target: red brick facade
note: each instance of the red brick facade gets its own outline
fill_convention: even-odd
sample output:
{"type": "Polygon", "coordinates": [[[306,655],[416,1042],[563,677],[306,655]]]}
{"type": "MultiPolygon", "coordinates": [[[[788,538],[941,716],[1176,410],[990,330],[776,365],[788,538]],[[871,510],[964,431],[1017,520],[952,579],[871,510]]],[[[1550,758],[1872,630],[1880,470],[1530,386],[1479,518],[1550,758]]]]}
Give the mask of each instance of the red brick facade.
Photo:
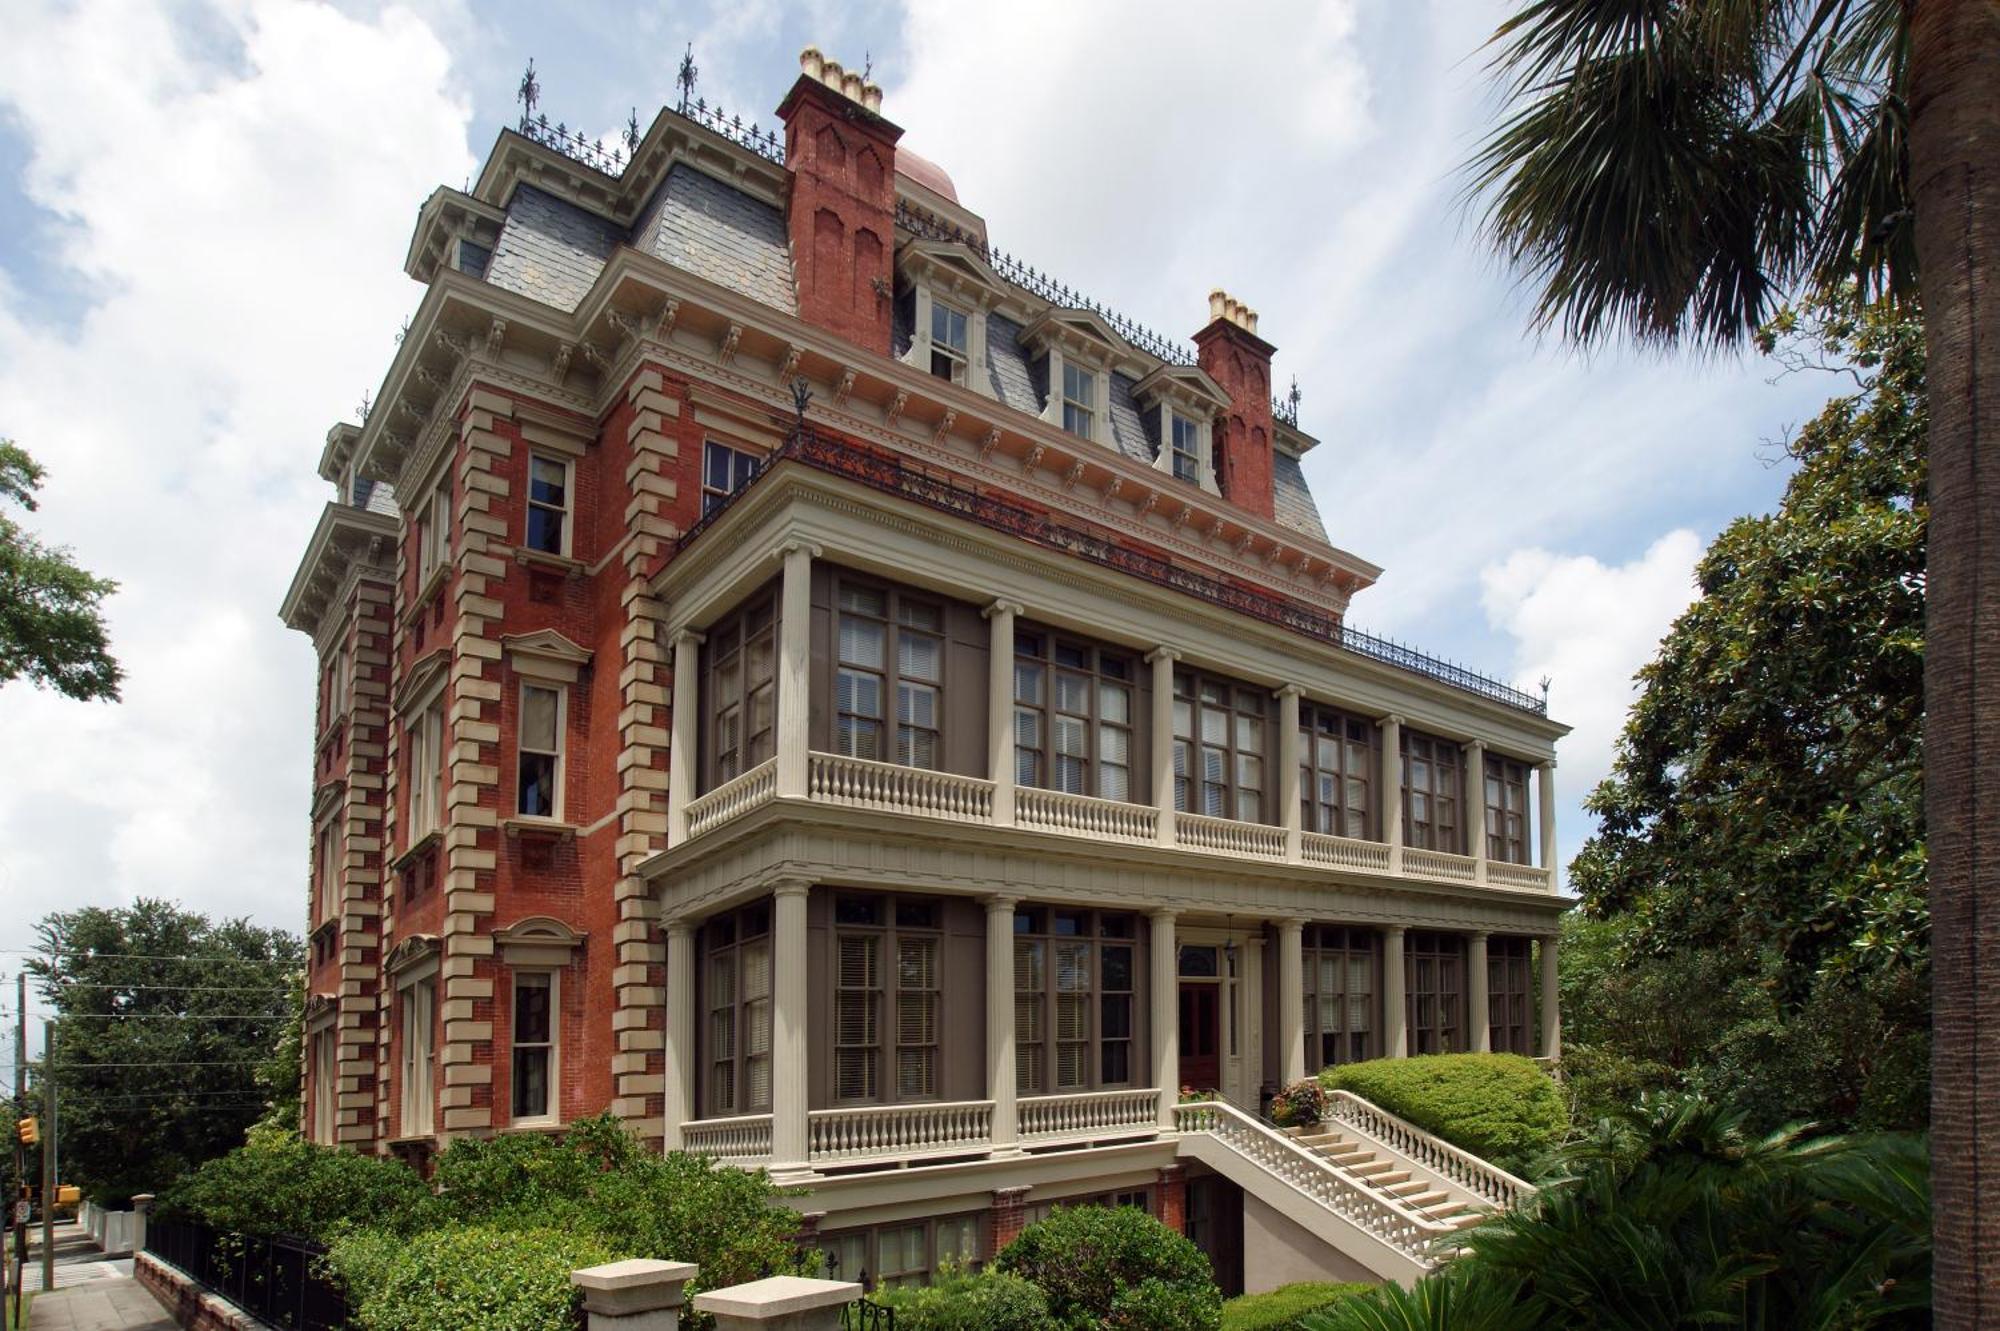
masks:
{"type": "Polygon", "coordinates": [[[813,79],[801,77],[778,109],[786,125],[787,163],[792,175],[787,224],[797,275],[800,317],[868,349],[886,354],[890,348],[895,209],[895,146],[902,130],[813,79]]]}
{"type": "Polygon", "coordinates": [[[1195,335],[1199,366],[1219,384],[1231,399],[1231,409],[1214,424],[1214,442],[1223,494],[1234,503],[1267,519],[1274,514],[1274,425],[1270,393],[1271,361],[1275,348],[1227,318],[1218,318],[1195,335]]]}

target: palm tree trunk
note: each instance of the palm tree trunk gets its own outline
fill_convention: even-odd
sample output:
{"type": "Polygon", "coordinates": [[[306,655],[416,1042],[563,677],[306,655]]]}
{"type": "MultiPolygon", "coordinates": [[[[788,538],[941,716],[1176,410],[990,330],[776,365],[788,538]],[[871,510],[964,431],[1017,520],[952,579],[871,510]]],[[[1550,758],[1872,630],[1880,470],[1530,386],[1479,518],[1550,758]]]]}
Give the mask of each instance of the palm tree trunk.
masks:
{"type": "Polygon", "coordinates": [[[1928,359],[1930,524],[1927,586],[1925,762],[1934,972],[1932,1135],[1936,1326],[1953,1329],[2000,1327],[2000,0],[1915,0],[1912,14],[1910,155],[1928,359]]]}

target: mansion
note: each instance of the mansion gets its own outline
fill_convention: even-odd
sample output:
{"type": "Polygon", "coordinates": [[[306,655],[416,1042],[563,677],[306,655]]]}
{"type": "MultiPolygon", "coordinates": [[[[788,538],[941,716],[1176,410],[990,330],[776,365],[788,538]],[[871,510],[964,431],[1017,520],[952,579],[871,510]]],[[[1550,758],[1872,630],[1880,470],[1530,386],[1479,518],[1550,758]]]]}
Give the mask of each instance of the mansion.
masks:
{"type": "Polygon", "coordinates": [[[1188,344],[1162,337],[1001,252],[941,168],[903,148],[875,87],[809,48],[770,134],[684,100],[610,152],[533,115],[500,134],[475,181],[424,201],[404,265],[424,293],[365,420],[331,429],[318,468],[333,489],[281,611],[317,648],[305,1123],[314,1139],[423,1161],[451,1137],[547,1129],[608,1110],[662,1149],[700,1151],[801,1187],[802,1231],[844,1278],[920,1281],[944,1259],[984,1259],[1051,1205],[1089,1200],[1145,1206],[1207,1249],[1227,1290],[1313,1277],[1404,1278],[1439,1225],[1425,1169],[1489,1196],[1516,1183],[1437,1154],[1393,1171],[1311,1156],[1260,1119],[1273,1091],[1333,1063],[1443,1051],[1557,1052],[1554,742],[1544,700],[1347,627],[1348,604],[1381,570],[1331,542],[1306,483],[1297,399],[1273,399],[1274,349],[1243,302],[1216,290],[1188,344]]]}

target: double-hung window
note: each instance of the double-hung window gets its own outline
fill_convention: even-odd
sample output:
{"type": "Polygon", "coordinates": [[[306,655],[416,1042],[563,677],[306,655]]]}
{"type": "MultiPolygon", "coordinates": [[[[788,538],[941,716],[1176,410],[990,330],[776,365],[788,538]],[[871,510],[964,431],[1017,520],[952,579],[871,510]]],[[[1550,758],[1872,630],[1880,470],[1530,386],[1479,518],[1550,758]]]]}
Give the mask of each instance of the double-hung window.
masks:
{"type": "Polygon", "coordinates": [[[1095,438],[1096,388],[1096,375],[1065,360],[1062,366],[1063,428],[1070,433],[1088,439],[1095,438]]]}
{"type": "Polygon", "coordinates": [[[774,752],[776,631],[775,601],[766,595],[708,632],[708,647],[710,663],[709,706],[712,727],[710,742],[716,784],[726,781],[770,758],[774,752]]]}
{"type": "Polygon", "coordinates": [[[1015,679],[1016,779],[1019,784],[1122,801],[1131,798],[1135,666],[1130,655],[1073,641],[1039,630],[1016,633],[1015,679]]]}
{"type": "Polygon", "coordinates": [[[1309,1070],[1372,1058],[1376,1055],[1377,967],[1379,936],[1375,931],[1328,926],[1308,926],[1304,935],[1304,954],[1306,1063],[1309,1070]]]}
{"type": "Polygon", "coordinates": [[[401,1070],[400,1131],[404,1137],[427,1135],[433,1131],[433,1039],[435,1008],[435,980],[425,979],[405,986],[401,992],[401,1070]]]}
{"type": "Polygon", "coordinates": [[[1528,863],[1527,815],[1527,768],[1525,764],[1504,757],[1487,756],[1484,767],[1484,827],[1487,857],[1493,860],[1523,864],[1528,863]]]}
{"type": "Polygon", "coordinates": [[[1177,412],[1170,412],[1171,423],[1170,438],[1172,473],[1176,479],[1199,484],[1201,479],[1200,428],[1196,421],[1177,412]]]}
{"type": "Polygon", "coordinates": [[[843,1103],[927,1100],[939,1097],[941,1002],[941,904],[932,900],[874,895],[843,894],[835,898],[834,1098],[843,1103]]]}
{"type": "Polygon", "coordinates": [[[410,758],[408,769],[410,824],[407,841],[413,843],[435,830],[441,818],[444,792],[443,769],[443,702],[439,700],[426,707],[406,728],[410,758]]]}
{"type": "Polygon", "coordinates": [[[968,363],[968,318],[964,312],[947,304],[933,300],[931,307],[931,353],[930,370],[933,375],[961,385],[965,383],[968,363]]]}
{"type": "Polygon", "coordinates": [[[525,543],[532,550],[559,556],[569,555],[570,527],[569,516],[570,464],[564,460],[531,453],[529,460],[529,482],[528,486],[525,543]]]}
{"type": "Polygon", "coordinates": [[[898,591],[842,580],[837,591],[836,742],[839,752],[846,756],[935,770],[941,766],[944,612],[941,605],[898,591]]]}
{"type": "Polygon", "coordinates": [[[558,1025],[558,976],[548,971],[516,971],[513,982],[511,1079],[512,1083],[512,1118],[515,1122],[551,1120],[555,1117],[555,1087],[557,1083],[558,1025]]]}
{"type": "Polygon", "coordinates": [[[424,520],[418,526],[418,573],[420,586],[428,582],[435,572],[449,561],[451,545],[451,493],[449,480],[441,480],[429,499],[424,520]]]}
{"type": "Polygon", "coordinates": [[[1017,1088],[1023,1094],[1057,1093],[1130,1085],[1134,1076],[1134,1036],[1137,918],[1127,914],[1033,908],[1018,910],[1014,920],[1017,1088]]]}
{"type": "Polygon", "coordinates": [[[337,851],[339,841],[337,821],[330,816],[319,832],[318,843],[315,924],[323,922],[333,915],[338,880],[337,851]]]}
{"type": "Polygon", "coordinates": [[[337,1115],[337,1068],[334,1030],[326,1030],[311,1035],[313,1070],[311,1140],[326,1145],[334,1144],[337,1115]]]}
{"type": "Polygon", "coordinates": [[[761,903],[704,925],[708,1020],[705,1043],[708,1066],[707,1111],[715,1115],[768,1112],[772,1105],[772,956],[769,906],[761,903]]]}
{"type": "Polygon", "coordinates": [[[1179,669],[1174,673],[1174,770],[1176,810],[1250,822],[1264,821],[1265,761],[1268,700],[1260,691],[1179,669]]]}
{"type": "Polygon", "coordinates": [[[1410,847],[1458,853],[1461,848],[1458,813],[1462,788],[1461,748],[1456,742],[1405,730],[1402,739],[1406,840],[1410,847]]]}
{"type": "Polygon", "coordinates": [[[1372,789],[1375,783],[1377,730],[1373,723],[1322,706],[1307,704],[1301,708],[1300,787],[1304,827],[1308,830],[1365,840],[1372,835],[1372,789]]]}
{"type": "Polygon", "coordinates": [[[758,454],[738,449],[713,441],[706,441],[704,448],[702,483],[702,512],[706,514],[749,483],[759,469],[762,459],[758,454]]]}
{"type": "Polygon", "coordinates": [[[559,819],[563,813],[561,794],[565,691],[560,688],[531,683],[522,684],[518,730],[517,811],[520,816],[559,819]]]}

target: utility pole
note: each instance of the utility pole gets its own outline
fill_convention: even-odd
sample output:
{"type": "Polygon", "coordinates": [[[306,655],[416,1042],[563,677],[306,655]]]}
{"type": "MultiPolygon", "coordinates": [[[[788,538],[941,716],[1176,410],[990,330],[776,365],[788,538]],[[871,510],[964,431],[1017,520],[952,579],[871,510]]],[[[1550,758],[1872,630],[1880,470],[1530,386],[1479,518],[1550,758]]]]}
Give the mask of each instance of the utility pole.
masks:
{"type": "Polygon", "coordinates": [[[54,1066],[55,1021],[44,1020],[44,1054],[41,1071],[43,1105],[42,1109],[49,1131],[42,1143],[41,1160],[42,1246],[42,1291],[52,1291],[55,1287],[54,1234],[55,1166],[54,1136],[57,1094],[54,1066]]]}
{"type": "MultiPolygon", "coordinates": [[[[14,1148],[15,1175],[18,1190],[16,1199],[9,1199],[14,1229],[14,1324],[20,1326],[23,1307],[22,1286],[24,1282],[27,1251],[27,1203],[28,1191],[25,1148],[17,1132],[14,1148]]],[[[17,1119],[24,1116],[27,1106],[26,1071],[27,977],[24,970],[17,977],[17,1006],[15,1076],[17,1119]]]]}

